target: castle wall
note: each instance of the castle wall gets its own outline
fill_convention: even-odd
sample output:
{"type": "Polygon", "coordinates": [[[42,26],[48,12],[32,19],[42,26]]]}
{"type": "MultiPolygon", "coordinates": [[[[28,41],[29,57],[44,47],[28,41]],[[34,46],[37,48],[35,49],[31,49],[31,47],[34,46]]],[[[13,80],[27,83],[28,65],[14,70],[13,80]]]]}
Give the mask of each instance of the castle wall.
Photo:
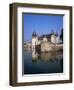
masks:
{"type": "Polygon", "coordinates": [[[41,44],[41,52],[47,52],[51,50],[50,43],[48,42],[44,42],[42,43],[41,44]]]}
{"type": "Polygon", "coordinates": [[[51,43],[56,43],[56,36],[55,35],[51,35],[51,43]]]}
{"type": "Polygon", "coordinates": [[[46,43],[42,43],[41,46],[41,52],[45,52],[54,51],[63,50],[63,44],[51,44],[47,42],[48,43],[44,42],[46,43]]]}

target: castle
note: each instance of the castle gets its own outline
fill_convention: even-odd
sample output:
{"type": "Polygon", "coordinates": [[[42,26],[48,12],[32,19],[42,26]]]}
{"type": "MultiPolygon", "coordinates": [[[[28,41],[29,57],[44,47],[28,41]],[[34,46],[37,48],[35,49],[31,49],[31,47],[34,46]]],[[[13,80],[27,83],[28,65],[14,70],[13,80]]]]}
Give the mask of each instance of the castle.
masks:
{"type": "Polygon", "coordinates": [[[35,31],[34,33],[33,31],[32,36],[32,41],[29,43],[24,43],[24,50],[28,50],[31,51],[29,50],[34,51],[38,51],[39,53],[39,51],[43,52],[47,52],[55,50],[63,50],[63,42],[61,38],[60,39],[60,35],[57,34],[59,33],[54,33],[53,30],[50,34],[46,34],[38,36],[35,31]]]}
{"type": "Polygon", "coordinates": [[[41,45],[43,49],[44,47],[46,49],[47,47],[47,50],[51,48],[50,45],[53,44],[51,45],[58,44],[60,43],[60,39],[58,33],[54,33],[53,31],[49,34],[47,34],[39,36],[35,33],[37,32],[33,32],[32,35],[32,49],[35,49],[37,45],[41,45]]]}

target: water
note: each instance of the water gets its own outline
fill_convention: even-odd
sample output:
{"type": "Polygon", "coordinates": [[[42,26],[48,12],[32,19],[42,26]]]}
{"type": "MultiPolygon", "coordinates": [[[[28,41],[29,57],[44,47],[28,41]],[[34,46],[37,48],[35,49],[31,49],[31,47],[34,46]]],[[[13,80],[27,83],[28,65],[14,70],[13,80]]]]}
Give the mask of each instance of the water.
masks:
{"type": "Polygon", "coordinates": [[[24,69],[23,70],[24,74],[42,74],[51,73],[49,74],[54,73],[63,73],[63,51],[53,51],[46,53],[38,53],[34,50],[35,51],[24,51],[24,64],[23,62],[24,69]]]}

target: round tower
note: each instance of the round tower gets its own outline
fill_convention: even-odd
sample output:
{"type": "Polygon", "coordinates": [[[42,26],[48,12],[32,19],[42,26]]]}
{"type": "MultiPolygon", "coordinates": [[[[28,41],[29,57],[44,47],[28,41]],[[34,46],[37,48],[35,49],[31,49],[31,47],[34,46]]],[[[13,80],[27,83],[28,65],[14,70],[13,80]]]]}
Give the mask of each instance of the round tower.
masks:
{"type": "Polygon", "coordinates": [[[59,41],[59,36],[57,32],[56,34],[56,42],[58,45],[59,41]]]}
{"type": "Polygon", "coordinates": [[[55,43],[56,41],[56,37],[54,32],[52,30],[51,35],[51,43],[55,43]]]}
{"type": "Polygon", "coordinates": [[[38,38],[36,33],[35,30],[32,34],[32,50],[35,49],[38,42],[38,38]]]}
{"type": "Polygon", "coordinates": [[[45,42],[47,42],[47,39],[45,35],[43,38],[44,43],[45,42]]]}

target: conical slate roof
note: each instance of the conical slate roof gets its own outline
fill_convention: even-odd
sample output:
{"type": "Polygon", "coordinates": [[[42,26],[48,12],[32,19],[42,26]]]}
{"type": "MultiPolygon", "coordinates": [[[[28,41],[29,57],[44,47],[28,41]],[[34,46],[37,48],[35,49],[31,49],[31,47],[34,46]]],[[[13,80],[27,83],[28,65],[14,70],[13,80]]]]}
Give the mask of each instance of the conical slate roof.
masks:
{"type": "Polygon", "coordinates": [[[36,37],[37,35],[35,31],[32,33],[32,37],[36,37]]]}

